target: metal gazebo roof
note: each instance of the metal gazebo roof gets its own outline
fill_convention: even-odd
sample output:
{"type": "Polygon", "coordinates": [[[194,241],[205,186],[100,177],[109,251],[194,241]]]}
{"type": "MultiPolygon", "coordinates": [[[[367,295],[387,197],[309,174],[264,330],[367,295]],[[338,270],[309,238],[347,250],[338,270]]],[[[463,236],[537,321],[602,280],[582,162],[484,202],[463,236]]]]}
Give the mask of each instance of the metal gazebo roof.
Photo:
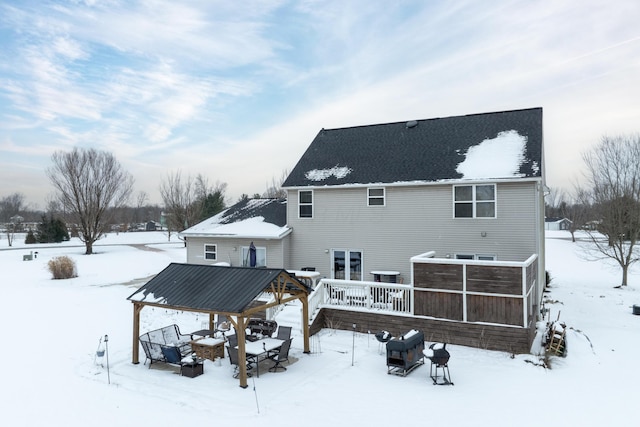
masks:
{"type": "Polygon", "coordinates": [[[277,301],[279,293],[297,294],[301,292],[310,293],[310,288],[282,269],[234,267],[188,264],[172,263],[128,298],[130,301],[148,305],[162,306],[193,311],[210,312],[240,315],[249,309],[254,299],[264,292],[274,293],[277,301]]]}

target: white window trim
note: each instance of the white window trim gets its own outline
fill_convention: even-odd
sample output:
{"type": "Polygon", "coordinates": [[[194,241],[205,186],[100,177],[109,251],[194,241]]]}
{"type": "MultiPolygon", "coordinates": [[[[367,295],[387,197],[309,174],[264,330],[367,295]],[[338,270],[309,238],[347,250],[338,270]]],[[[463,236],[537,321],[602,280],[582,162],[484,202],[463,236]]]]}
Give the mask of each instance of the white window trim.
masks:
{"type": "Polygon", "coordinates": [[[203,249],[203,254],[204,260],[209,261],[217,261],[217,244],[205,243],[203,249]],[[208,259],[207,254],[213,254],[213,258],[209,258],[208,259]],[[208,250],[207,248],[209,247],[213,247],[213,250],[208,250]]]}
{"type": "Polygon", "coordinates": [[[313,191],[314,190],[298,190],[297,205],[297,210],[298,218],[301,219],[312,219],[314,216],[314,205],[315,195],[313,191]],[[300,193],[302,192],[310,192],[311,194],[311,203],[307,203],[301,204],[300,199],[300,193]],[[304,217],[300,215],[300,210],[301,206],[311,206],[311,216],[309,217],[304,217]]]}
{"type": "Polygon", "coordinates": [[[370,207],[382,207],[386,206],[386,191],[385,187],[371,187],[367,188],[367,206],[370,207]],[[370,191],[373,190],[382,190],[382,196],[371,196],[370,191]],[[374,204],[371,204],[371,200],[379,200],[377,199],[382,199],[382,204],[378,205],[374,204]]]}
{"type": "Polygon", "coordinates": [[[454,185],[452,188],[452,200],[453,204],[452,209],[452,214],[454,219],[496,219],[498,216],[497,186],[496,184],[490,183],[486,183],[482,184],[476,184],[454,185]],[[476,201],[476,186],[488,186],[490,185],[494,187],[494,199],[490,200],[476,201]],[[486,216],[478,217],[477,214],[477,203],[488,203],[490,202],[494,203],[494,216],[490,217],[484,217],[486,216]],[[459,187],[472,187],[472,199],[469,201],[455,201],[455,189],[459,187]],[[472,203],[472,217],[457,217],[455,212],[456,204],[459,203],[472,203]]]}
{"type": "Polygon", "coordinates": [[[331,273],[331,278],[335,280],[335,268],[334,264],[335,256],[335,252],[341,251],[345,253],[345,278],[340,280],[356,280],[351,278],[351,272],[350,267],[347,269],[346,262],[348,258],[350,261],[350,255],[352,252],[356,252],[360,253],[360,280],[364,280],[365,269],[364,262],[364,251],[361,249],[356,249],[332,248],[330,252],[331,252],[331,259],[330,257],[331,265],[330,269],[331,273]]]}
{"type": "MultiPolygon", "coordinates": [[[[245,263],[246,258],[246,254],[248,254],[250,246],[248,245],[246,246],[241,246],[240,251],[240,265],[244,267],[248,267],[249,265],[245,263]]],[[[267,262],[267,248],[263,246],[256,246],[256,251],[263,251],[264,253],[264,266],[260,265],[256,266],[259,267],[265,267],[268,265],[267,262]]]]}

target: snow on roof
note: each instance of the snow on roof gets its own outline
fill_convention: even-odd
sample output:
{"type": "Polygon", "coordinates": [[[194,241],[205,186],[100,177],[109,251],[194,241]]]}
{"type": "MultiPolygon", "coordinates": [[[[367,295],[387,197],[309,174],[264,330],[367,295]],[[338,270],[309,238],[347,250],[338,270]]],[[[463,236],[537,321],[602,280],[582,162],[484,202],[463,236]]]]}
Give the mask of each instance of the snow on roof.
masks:
{"type": "Polygon", "coordinates": [[[166,304],[166,298],[162,297],[155,297],[155,295],[151,292],[145,295],[143,292],[134,295],[132,295],[131,300],[148,302],[162,304],[166,304]]]}
{"type": "Polygon", "coordinates": [[[251,199],[239,202],[235,205],[199,223],[180,233],[181,236],[192,237],[217,236],[239,238],[282,238],[292,230],[286,224],[286,201],[278,199],[251,199]]]}
{"type": "Polygon", "coordinates": [[[308,171],[305,174],[306,179],[313,181],[321,181],[326,179],[332,176],[334,176],[338,179],[344,178],[352,172],[352,169],[348,167],[341,167],[337,165],[333,167],[326,169],[316,169],[308,171]]]}
{"type": "Polygon", "coordinates": [[[246,237],[278,238],[284,236],[290,229],[286,226],[278,226],[264,221],[264,217],[259,216],[227,224],[218,223],[214,221],[215,217],[211,218],[211,221],[205,221],[189,229],[189,235],[197,235],[220,236],[235,237],[239,238],[246,237]]]}
{"type": "Polygon", "coordinates": [[[502,178],[524,176],[518,172],[522,163],[525,158],[525,150],[527,138],[521,135],[515,130],[504,131],[499,133],[496,138],[486,139],[476,145],[469,148],[466,153],[465,160],[458,164],[456,171],[462,174],[464,179],[502,178]]]}

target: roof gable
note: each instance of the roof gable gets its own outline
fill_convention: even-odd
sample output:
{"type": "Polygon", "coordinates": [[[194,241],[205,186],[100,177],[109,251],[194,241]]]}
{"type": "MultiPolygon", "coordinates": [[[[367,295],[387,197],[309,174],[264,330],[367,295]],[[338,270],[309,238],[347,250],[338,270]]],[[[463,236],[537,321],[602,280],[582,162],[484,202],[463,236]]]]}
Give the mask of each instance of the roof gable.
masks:
{"type": "Polygon", "coordinates": [[[323,186],[409,182],[436,182],[446,180],[520,178],[542,177],[542,108],[529,109],[412,121],[334,129],[320,131],[285,181],[282,187],[323,186]],[[510,156],[510,166],[505,167],[496,161],[496,156],[510,156]]]}

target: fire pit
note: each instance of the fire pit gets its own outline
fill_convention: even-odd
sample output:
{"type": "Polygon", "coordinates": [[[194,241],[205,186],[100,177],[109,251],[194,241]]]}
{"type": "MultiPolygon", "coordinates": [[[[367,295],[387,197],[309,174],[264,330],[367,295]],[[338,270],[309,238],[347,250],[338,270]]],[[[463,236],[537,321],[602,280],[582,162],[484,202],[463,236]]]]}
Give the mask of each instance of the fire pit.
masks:
{"type": "Polygon", "coordinates": [[[450,375],[448,364],[450,358],[450,354],[446,349],[446,343],[434,343],[429,346],[429,349],[424,351],[424,355],[431,361],[430,372],[430,377],[433,381],[433,385],[453,385],[450,375]],[[438,376],[438,369],[442,369],[442,374],[438,376]],[[437,380],[441,377],[441,381],[437,380]]]}

